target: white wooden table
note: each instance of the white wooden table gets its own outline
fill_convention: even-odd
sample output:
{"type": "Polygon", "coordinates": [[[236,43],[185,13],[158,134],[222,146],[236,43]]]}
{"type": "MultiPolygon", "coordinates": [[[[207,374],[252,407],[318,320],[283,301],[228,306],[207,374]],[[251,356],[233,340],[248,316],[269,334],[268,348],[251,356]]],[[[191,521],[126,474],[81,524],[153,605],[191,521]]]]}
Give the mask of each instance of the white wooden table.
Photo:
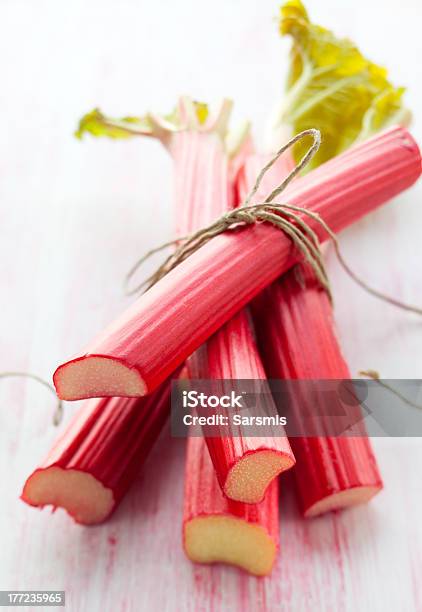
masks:
{"type": "MultiPolygon", "coordinates": [[[[288,45],[277,38],[275,21],[277,1],[217,0],[206,4],[192,0],[150,2],[146,0],[76,0],[72,2],[1,0],[0,5],[1,118],[0,157],[0,272],[1,284],[0,370],[21,369],[49,377],[57,363],[77,349],[126,305],[120,281],[137,255],[171,235],[171,164],[158,144],[144,141],[115,143],[87,139],[82,145],[71,136],[79,115],[98,105],[111,114],[140,113],[148,109],[169,110],[181,92],[212,102],[227,94],[236,100],[236,117],[250,116],[261,132],[272,103],[281,92],[288,45]]],[[[96,528],[77,528],[61,510],[53,516],[27,507],[18,499],[23,481],[44,454],[57,433],[50,423],[55,400],[34,383],[13,380],[0,384],[0,589],[66,589],[69,611],[179,611],[220,610],[407,611],[422,610],[421,443],[418,439],[376,439],[375,445],[386,488],[369,506],[307,522],[299,518],[287,477],[282,479],[281,554],[271,578],[252,579],[231,568],[194,567],[183,556],[180,531],[183,481],[184,443],[164,433],[137,483],[111,521],[96,528]]],[[[422,49],[419,1],[309,0],[308,7],[315,20],[353,37],[372,58],[389,66],[395,81],[409,86],[408,103],[415,111],[414,133],[422,142],[420,60],[422,49]]],[[[422,322],[364,295],[339,269],[332,255],[328,262],[334,286],[339,334],[353,372],[371,366],[387,377],[422,377],[422,322]]],[[[350,263],[374,284],[411,302],[422,303],[421,257],[422,183],[342,235],[342,247],[350,263]]],[[[68,404],[65,411],[67,421],[76,406],[68,404]]]]}

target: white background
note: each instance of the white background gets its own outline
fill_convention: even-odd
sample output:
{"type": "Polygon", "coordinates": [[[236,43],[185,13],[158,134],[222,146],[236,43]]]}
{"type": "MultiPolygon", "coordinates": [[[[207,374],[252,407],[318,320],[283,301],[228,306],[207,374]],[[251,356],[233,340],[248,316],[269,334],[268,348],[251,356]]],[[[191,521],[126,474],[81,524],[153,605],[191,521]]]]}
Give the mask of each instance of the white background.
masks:
{"type": "MultiPolygon", "coordinates": [[[[289,44],[276,35],[277,2],[244,0],[112,1],[0,0],[0,275],[1,281],[0,370],[20,369],[49,377],[57,363],[74,352],[127,304],[120,285],[126,270],[140,253],[171,236],[171,163],[159,144],[149,141],[117,142],[86,140],[81,144],[71,136],[80,115],[97,105],[112,115],[169,110],[182,92],[212,102],[229,95],[236,101],[236,117],[253,119],[258,140],[273,105],[281,97],[289,44]]],[[[375,440],[377,455],[385,482],[385,491],[367,507],[307,522],[299,518],[287,476],[282,480],[281,555],[271,578],[258,581],[230,568],[194,568],[183,556],[180,537],[183,476],[184,445],[164,434],[143,471],[142,476],[109,524],[89,529],[74,526],[64,513],[37,512],[17,500],[24,480],[45,453],[57,433],[50,423],[55,401],[34,383],[4,381],[0,388],[0,589],[66,589],[69,611],[172,610],[352,610],[422,610],[422,530],[420,526],[422,447],[419,440],[375,440]]],[[[419,0],[308,1],[308,8],[315,21],[353,38],[370,58],[389,67],[394,83],[408,86],[407,102],[414,112],[413,134],[422,141],[421,26],[422,8],[419,0]]],[[[385,377],[422,377],[422,323],[417,317],[404,314],[365,295],[343,274],[330,253],[329,267],[335,291],[336,315],[342,344],[353,373],[363,368],[376,368],[385,377]]],[[[342,247],[350,263],[373,284],[408,301],[422,304],[421,255],[422,183],[342,234],[342,247]]],[[[77,406],[66,405],[66,421],[77,406]]]]}

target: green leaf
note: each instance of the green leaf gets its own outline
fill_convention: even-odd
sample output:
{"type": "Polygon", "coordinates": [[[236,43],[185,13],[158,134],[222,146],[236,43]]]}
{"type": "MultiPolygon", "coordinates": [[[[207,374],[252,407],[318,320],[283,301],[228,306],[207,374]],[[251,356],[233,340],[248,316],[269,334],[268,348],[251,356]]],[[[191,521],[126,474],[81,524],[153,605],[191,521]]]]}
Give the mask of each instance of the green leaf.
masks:
{"type": "MultiPolygon", "coordinates": [[[[294,133],[310,128],[318,128],[322,133],[323,145],[307,169],[307,171],[341,152],[370,130],[381,129],[391,123],[392,118],[408,117],[408,112],[402,114],[402,89],[395,90],[387,79],[387,71],[365,58],[351,40],[337,37],[327,29],[311,23],[301,0],[289,0],[280,8],[280,34],[292,36],[293,41],[286,96],[277,117],[276,128],[288,124],[294,133]],[[388,92],[387,100],[382,96],[388,92]]],[[[306,148],[306,144],[295,149],[295,155],[301,156],[306,148]]]]}
{"type": "Polygon", "coordinates": [[[152,134],[152,127],[151,123],[147,117],[137,117],[129,116],[118,119],[114,119],[106,116],[97,108],[83,116],[79,122],[78,128],[75,133],[75,136],[80,139],[87,133],[97,137],[106,137],[114,139],[124,139],[136,136],[152,134]]]}

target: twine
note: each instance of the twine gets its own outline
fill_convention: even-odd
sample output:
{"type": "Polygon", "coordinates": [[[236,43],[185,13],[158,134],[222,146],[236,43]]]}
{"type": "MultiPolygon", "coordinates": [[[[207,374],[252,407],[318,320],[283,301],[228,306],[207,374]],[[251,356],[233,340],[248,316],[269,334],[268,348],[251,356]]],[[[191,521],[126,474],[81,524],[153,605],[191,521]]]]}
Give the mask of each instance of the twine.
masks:
{"type": "Polygon", "coordinates": [[[136,294],[143,288],[145,292],[174,268],[212,239],[222,233],[232,231],[238,227],[263,222],[270,223],[285,233],[299,250],[304,260],[311,268],[320,284],[332,300],[330,285],[325,268],[319,238],[303,217],[313,220],[326,232],[334,246],[336,256],[342,268],[351,279],[368,293],[398,308],[422,315],[422,308],[406,304],[371,287],[351,269],[341,253],[337,236],[324,221],[319,214],[302,207],[274,202],[275,198],[283,192],[287,186],[307,165],[318,151],[321,143],[321,135],[318,129],[309,129],[301,132],[289,140],[261,170],[251,191],[241,206],[226,213],[209,225],[191,234],[170,241],[150,250],[133,265],[125,279],[126,295],[136,294]],[[262,203],[251,205],[251,200],[256,194],[265,175],[283,153],[308,136],[312,137],[313,143],[299,162],[282,182],[267,197],[262,203]],[[171,246],[178,246],[149,277],[133,289],[128,289],[129,283],[142,264],[153,255],[171,246]]]}
{"type": "Polygon", "coordinates": [[[413,408],[422,409],[422,405],[416,403],[410,400],[399,391],[392,386],[382,380],[379,373],[374,370],[371,369],[359,371],[359,375],[370,379],[376,382],[380,386],[384,388],[401,400],[404,403],[413,408]]]}
{"type": "MultiPolygon", "coordinates": [[[[47,388],[56,396],[56,392],[53,386],[39,376],[29,373],[23,372],[11,371],[9,372],[4,372],[0,373],[0,378],[20,377],[29,378],[36,381],[41,384],[47,388]]],[[[53,424],[56,426],[60,425],[63,417],[63,405],[62,401],[58,398],[55,412],[53,416],[53,424]]]]}

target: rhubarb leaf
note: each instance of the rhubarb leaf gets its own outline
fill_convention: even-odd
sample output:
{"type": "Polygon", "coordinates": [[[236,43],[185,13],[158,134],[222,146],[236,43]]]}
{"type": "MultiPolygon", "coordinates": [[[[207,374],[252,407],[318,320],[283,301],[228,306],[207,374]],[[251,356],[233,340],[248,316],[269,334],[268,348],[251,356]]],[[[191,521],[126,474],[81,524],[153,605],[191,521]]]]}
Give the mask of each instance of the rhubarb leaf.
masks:
{"type": "Polygon", "coordinates": [[[148,117],[137,117],[129,116],[118,119],[114,119],[106,116],[97,108],[83,116],[79,122],[78,128],[74,135],[81,140],[85,133],[98,137],[106,137],[116,139],[125,139],[135,136],[152,134],[152,126],[148,117]]]}
{"type": "MultiPolygon", "coordinates": [[[[352,41],[338,38],[330,31],[311,22],[301,0],[289,0],[281,7],[280,34],[292,36],[293,41],[290,67],[287,83],[287,91],[282,107],[278,112],[274,127],[277,131],[286,124],[294,134],[309,128],[320,129],[324,144],[307,169],[307,171],[341,152],[366,134],[382,128],[396,120],[400,122],[409,118],[409,114],[402,106],[403,89],[394,89],[388,80],[386,70],[366,59],[352,41]]],[[[297,147],[295,153],[299,157],[306,148],[307,144],[297,147]]]]}
{"type": "Polygon", "coordinates": [[[365,114],[363,118],[361,131],[358,137],[358,141],[363,141],[372,136],[378,131],[392,125],[400,124],[405,126],[409,125],[411,118],[410,110],[403,106],[402,98],[405,91],[405,88],[390,88],[385,90],[375,97],[370,107],[365,114]]]}
{"type": "MultiPolygon", "coordinates": [[[[157,115],[154,120],[149,114],[142,117],[128,116],[118,119],[112,118],[105,115],[97,108],[82,117],[79,122],[78,128],[75,132],[75,136],[80,139],[87,133],[97,137],[106,137],[114,139],[125,139],[137,136],[154,136],[154,122],[158,122],[172,130],[177,129],[181,126],[180,118],[177,108],[170,113],[161,116],[157,115]]],[[[199,125],[204,125],[208,118],[209,112],[207,104],[201,102],[193,101],[192,106],[199,125]]]]}

